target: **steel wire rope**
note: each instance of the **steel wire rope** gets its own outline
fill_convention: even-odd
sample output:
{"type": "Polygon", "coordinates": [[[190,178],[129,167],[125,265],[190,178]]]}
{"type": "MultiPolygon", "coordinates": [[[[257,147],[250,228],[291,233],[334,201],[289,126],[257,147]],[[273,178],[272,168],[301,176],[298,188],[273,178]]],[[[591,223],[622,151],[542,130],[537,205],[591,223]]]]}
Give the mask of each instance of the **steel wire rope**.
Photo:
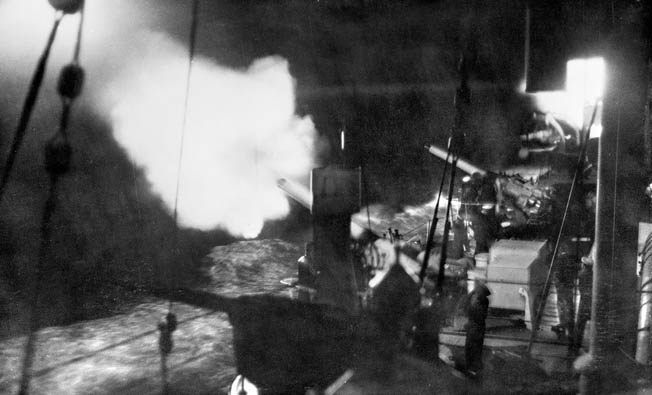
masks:
{"type": "Polygon", "coordinates": [[[37,66],[32,77],[26,97],[20,115],[18,124],[15,130],[13,139],[10,150],[3,169],[2,177],[0,180],[0,202],[4,195],[9,178],[19,151],[26,133],[29,122],[45,75],[48,58],[61,21],[65,14],[61,11],[55,11],[54,22],[47,40],[46,45],[38,61],[37,66]]]}
{"type": "MultiPolygon", "coordinates": [[[[616,135],[615,157],[614,164],[614,175],[612,183],[613,193],[613,198],[611,210],[612,219],[611,230],[611,255],[609,265],[610,270],[609,281],[609,291],[611,295],[614,295],[614,265],[616,257],[615,254],[615,241],[616,217],[618,192],[617,184],[619,168],[620,127],[622,108],[621,102],[619,100],[617,107],[617,121],[615,133],[616,135]]],[[[611,334],[616,333],[615,330],[616,323],[615,317],[618,313],[618,311],[613,305],[613,298],[608,302],[612,305],[608,310],[608,315],[610,330],[611,334]]]]}
{"type": "MultiPolygon", "coordinates": [[[[192,68],[195,56],[198,16],[199,0],[192,0],[191,21],[189,35],[188,61],[186,70],[185,81],[185,87],[181,125],[181,131],[177,161],[177,169],[173,210],[174,233],[173,240],[173,255],[177,260],[180,255],[179,228],[178,213],[179,197],[184,149],[185,137],[187,130],[187,115],[189,108],[191,78],[192,74],[192,68]]],[[[168,298],[168,313],[166,314],[165,321],[158,324],[158,328],[160,333],[159,342],[162,394],[169,394],[169,387],[167,357],[171,352],[173,347],[172,333],[176,330],[178,324],[176,315],[173,312],[173,302],[171,298],[168,298]]],[[[171,288],[172,282],[172,265],[174,262],[165,265],[163,269],[165,278],[166,286],[171,288]]]]}
{"type": "MultiPolygon", "coordinates": [[[[142,331],[127,338],[113,343],[89,352],[88,354],[72,358],[61,362],[54,365],[50,365],[40,369],[32,373],[32,377],[38,377],[46,375],[64,366],[68,366],[82,361],[91,358],[96,355],[130,343],[142,338],[153,335],[157,332],[157,329],[150,329],[152,330],[142,331]]],[[[219,313],[219,310],[209,310],[208,312],[197,314],[179,321],[179,324],[193,322],[193,321],[219,313]]]]}
{"type": "Polygon", "coordinates": [[[177,252],[179,247],[178,232],[179,228],[178,221],[178,213],[180,186],[181,180],[182,166],[184,151],[185,135],[187,131],[187,115],[189,107],[192,70],[195,54],[198,13],[198,8],[199,0],[193,0],[189,41],[188,61],[185,79],[185,88],[182,117],[181,126],[181,134],[179,144],[179,150],[177,160],[177,170],[173,208],[173,218],[175,226],[175,243],[174,247],[177,252]]]}
{"type": "MultiPolygon", "coordinates": [[[[448,231],[450,231],[449,217],[455,179],[456,167],[459,156],[457,151],[463,147],[464,141],[464,131],[460,129],[464,120],[464,108],[470,104],[470,94],[468,84],[470,62],[466,55],[475,54],[475,49],[470,43],[466,42],[466,46],[462,50],[457,69],[459,77],[459,84],[454,97],[455,116],[453,126],[450,130],[447,148],[447,153],[432,221],[428,234],[424,256],[419,276],[420,288],[423,288],[426,272],[429,262],[429,256],[431,252],[437,220],[437,216],[449,160],[452,156],[447,206],[445,217],[444,231],[440,259],[439,271],[437,281],[437,292],[441,295],[443,289],[444,269],[446,259],[448,231]]],[[[471,33],[469,26],[462,26],[462,41],[468,40],[471,33]]],[[[466,11],[470,20],[474,19],[472,6],[466,4],[466,11]]]]}
{"type": "Polygon", "coordinates": [[[423,287],[426,272],[429,262],[429,258],[432,248],[435,230],[438,219],[438,212],[442,193],[447,171],[450,155],[450,145],[451,139],[449,139],[448,143],[446,160],[445,160],[438,193],[433,214],[431,224],[428,230],[424,255],[424,259],[420,270],[419,277],[420,287],[423,287]]]}
{"type": "Polygon", "coordinates": [[[454,96],[454,103],[456,112],[453,126],[450,131],[447,148],[447,153],[439,191],[434,213],[433,214],[433,221],[428,236],[424,258],[419,275],[420,285],[423,286],[436,225],[439,206],[449,160],[452,155],[447,204],[445,216],[444,228],[437,281],[437,291],[440,295],[443,290],[443,284],[445,277],[445,264],[447,256],[447,243],[450,230],[450,218],[457,163],[459,156],[457,152],[452,152],[462,148],[464,140],[464,132],[461,128],[464,121],[464,110],[470,103],[470,94],[468,86],[468,74],[469,60],[467,59],[465,51],[462,51],[458,66],[458,70],[460,78],[460,84],[454,96]]]}
{"type": "Polygon", "coordinates": [[[530,353],[537,333],[539,324],[550,288],[550,281],[554,266],[556,256],[558,252],[567,218],[575,187],[579,181],[580,177],[580,173],[584,170],[583,165],[586,155],[589,137],[590,137],[590,130],[595,120],[599,104],[597,101],[593,109],[590,122],[585,132],[585,135],[577,161],[575,170],[566,202],[563,217],[557,235],[545,281],[541,297],[537,306],[531,327],[532,327],[530,338],[528,342],[527,353],[530,353]]]}
{"type": "Polygon", "coordinates": [[[364,170],[364,166],[361,166],[361,171],[362,185],[363,191],[362,191],[365,201],[367,221],[367,228],[369,232],[374,233],[371,227],[370,210],[369,204],[370,205],[367,186],[366,172],[364,170]]]}
{"type": "MultiPolygon", "coordinates": [[[[39,311],[40,295],[46,260],[51,249],[52,225],[52,217],[56,207],[58,179],[69,170],[71,153],[71,149],[68,139],[69,116],[72,104],[81,92],[83,84],[83,69],[78,65],[83,26],[84,0],[80,0],[78,9],[72,12],[78,11],[80,15],[72,64],[63,67],[60,74],[57,89],[62,101],[62,110],[58,131],[48,142],[45,147],[45,167],[50,179],[48,195],[43,212],[40,229],[40,241],[36,265],[31,275],[31,285],[29,307],[29,334],[24,349],[18,395],[28,395],[32,374],[32,367],[36,348],[37,332],[41,324],[39,311]]],[[[0,188],[0,194],[4,191],[10,170],[21,142],[40,87],[42,83],[48,56],[56,34],[57,29],[65,13],[58,10],[55,15],[55,22],[31,85],[14,142],[16,149],[11,151],[10,157],[12,161],[6,169],[0,188]]]]}
{"type": "Polygon", "coordinates": [[[427,223],[423,223],[421,224],[416,226],[412,228],[403,234],[403,238],[404,237],[427,225],[427,223]]]}
{"type": "Polygon", "coordinates": [[[447,203],[444,226],[444,230],[438,271],[437,282],[437,286],[438,292],[443,293],[443,284],[445,280],[445,268],[447,256],[448,241],[451,227],[452,201],[453,197],[455,180],[457,159],[459,155],[453,154],[453,161],[451,165],[451,173],[449,181],[449,185],[447,203]]]}

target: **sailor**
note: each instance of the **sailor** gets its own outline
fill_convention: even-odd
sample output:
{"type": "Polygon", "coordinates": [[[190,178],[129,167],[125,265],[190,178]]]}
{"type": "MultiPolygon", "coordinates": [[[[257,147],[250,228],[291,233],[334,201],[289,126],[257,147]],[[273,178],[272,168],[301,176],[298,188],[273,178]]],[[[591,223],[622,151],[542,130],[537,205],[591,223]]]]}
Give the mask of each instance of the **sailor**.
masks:
{"type": "Polygon", "coordinates": [[[491,293],[482,280],[475,279],[474,290],[469,294],[468,303],[466,310],[468,321],[466,325],[467,334],[466,335],[465,348],[466,370],[469,375],[475,377],[483,368],[482,355],[485,332],[486,327],[485,322],[487,316],[489,303],[488,297],[491,293]]]}
{"type": "Polygon", "coordinates": [[[496,224],[494,208],[496,199],[496,193],[494,189],[494,182],[492,178],[475,172],[463,185],[462,206],[460,211],[463,218],[466,222],[471,224],[473,239],[466,243],[476,244],[473,253],[487,252],[490,244],[496,236],[496,224]]]}
{"type": "Polygon", "coordinates": [[[467,230],[465,226],[464,221],[459,215],[453,221],[452,225],[453,237],[453,241],[454,242],[450,243],[449,250],[447,256],[449,258],[457,259],[462,258],[469,249],[469,241],[467,235],[467,230]]]}

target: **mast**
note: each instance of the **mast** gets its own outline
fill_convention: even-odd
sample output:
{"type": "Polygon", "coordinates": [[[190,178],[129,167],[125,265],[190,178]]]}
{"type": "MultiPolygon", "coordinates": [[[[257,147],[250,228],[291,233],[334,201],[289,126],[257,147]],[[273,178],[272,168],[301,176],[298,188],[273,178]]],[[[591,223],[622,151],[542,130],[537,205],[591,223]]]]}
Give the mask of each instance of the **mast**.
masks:
{"type": "Polygon", "coordinates": [[[628,174],[620,168],[625,161],[620,157],[626,148],[625,137],[629,135],[636,139],[640,138],[640,121],[636,115],[644,113],[640,97],[644,96],[645,84],[640,84],[645,70],[644,49],[638,36],[641,32],[633,26],[621,21],[622,25],[613,25],[610,37],[603,50],[608,72],[608,80],[605,88],[603,130],[599,140],[598,154],[596,215],[594,244],[595,258],[593,269],[590,338],[590,353],[575,361],[575,368],[581,372],[580,383],[580,394],[597,394],[606,392],[605,387],[613,377],[613,368],[618,365],[616,358],[620,358],[623,340],[628,338],[626,330],[632,323],[624,306],[634,305],[636,296],[627,290],[636,288],[635,264],[636,260],[636,223],[640,218],[630,208],[640,203],[644,186],[636,175],[628,174]]]}

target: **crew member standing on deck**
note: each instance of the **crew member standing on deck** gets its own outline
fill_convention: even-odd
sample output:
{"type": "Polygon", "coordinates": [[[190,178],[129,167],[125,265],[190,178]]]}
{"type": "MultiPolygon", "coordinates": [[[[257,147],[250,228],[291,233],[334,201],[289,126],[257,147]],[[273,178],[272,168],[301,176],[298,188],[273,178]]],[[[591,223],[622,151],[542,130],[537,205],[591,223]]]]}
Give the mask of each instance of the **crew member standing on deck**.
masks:
{"type": "Polygon", "coordinates": [[[486,326],[485,321],[488,313],[489,301],[488,297],[491,293],[482,281],[475,280],[474,289],[469,295],[469,300],[466,311],[468,319],[466,326],[467,331],[465,345],[466,372],[472,376],[476,376],[481,371],[483,366],[482,359],[482,353],[486,326]]]}

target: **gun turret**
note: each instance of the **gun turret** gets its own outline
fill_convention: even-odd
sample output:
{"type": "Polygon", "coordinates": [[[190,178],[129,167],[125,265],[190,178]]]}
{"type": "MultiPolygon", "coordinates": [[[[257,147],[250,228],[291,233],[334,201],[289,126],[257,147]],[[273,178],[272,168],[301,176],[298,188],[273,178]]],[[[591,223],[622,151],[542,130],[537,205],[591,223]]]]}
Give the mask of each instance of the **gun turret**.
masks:
{"type": "MultiPolygon", "coordinates": [[[[492,183],[498,208],[497,213],[502,217],[504,226],[519,228],[526,225],[535,226],[547,225],[551,220],[552,200],[555,190],[549,186],[538,185],[539,176],[549,170],[539,167],[535,168],[539,172],[534,178],[532,169],[526,168],[512,169],[517,171],[509,171],[499,174],[485,170],[463,159],[458,158],[457,167],[469,174],[481,174],[484,183],[492,183]],[[522,177],[521,172],[526,173],[529,177],[522,177]]],[[[426,145],[425,148],[432,154],[444,160],[448,159],[451,164],[453,160],[445,150],[434,145],[426,145]]],[[[467,202],[461,203],[484,203],[482,202],[467,202]]]]}
{"type": "MultiPolygon", "coordinates": [[[[509,176],[515,176],[520,175],[523,179],[537,181],[542,177],[548,175],[552,170],[550,166],[544,165],[528,165],[524,166],[514,166],[496,173],[503,174],[509,176]]],[[[458,158],[457,163],[457,167],[461,170],[469,174],[479,173],[480,175],[484,176],[491,172],[484,169],[462,158],[458,158]]],[[[446,150],[431,144],[424,146],[431,154],[445,161],[448,156],[448,163],[452,163],[452,157],[447,155],[447,151],[446,150]]]]}

